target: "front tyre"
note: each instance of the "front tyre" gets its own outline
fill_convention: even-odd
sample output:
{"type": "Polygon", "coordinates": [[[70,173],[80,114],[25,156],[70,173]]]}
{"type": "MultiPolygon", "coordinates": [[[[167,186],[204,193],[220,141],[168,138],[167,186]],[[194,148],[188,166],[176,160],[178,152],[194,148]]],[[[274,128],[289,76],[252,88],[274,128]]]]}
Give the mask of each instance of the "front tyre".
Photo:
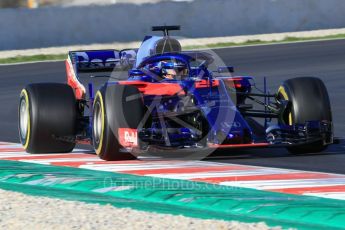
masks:
{"type": "Polygon", "coordinates": [[[138,143],[137,134],[137,130],[141,123],[144,116],[145,108],[144,104],[142,100],[141,94],[137,88],[133,86],[121,85],[107,85],[97,92],[93,106],[93,118],[92,133],[93,145],[98,156],[104,160],[128,160],[136,158],[127,147],[135,147],[138,143]],[[128,146],[124,146],[123,142],[124,138],[128,141],[128,146]],[[125,131],[126,133],[126,137],[123,137],[125,131]]]}
{"type": "MultiPolygon", "coordinates": [[[[291,108],[283,114],[282,118],[279,122],[287,125],[300,124],[304,124],[308,121],[325,121],[332,122],[331,106],[327,90],[324,84],[320,79],[313,77],[300,77],[287,80],[279,87],[278,94],[278,100],[286,100],[291,102],[291,108]]],[[[292,153],[299,154],[315,152],[320,152],[327,148],[323,141],[316,141],[318,142],[305,144],[288,148],[288,151],[292,153]]]]}

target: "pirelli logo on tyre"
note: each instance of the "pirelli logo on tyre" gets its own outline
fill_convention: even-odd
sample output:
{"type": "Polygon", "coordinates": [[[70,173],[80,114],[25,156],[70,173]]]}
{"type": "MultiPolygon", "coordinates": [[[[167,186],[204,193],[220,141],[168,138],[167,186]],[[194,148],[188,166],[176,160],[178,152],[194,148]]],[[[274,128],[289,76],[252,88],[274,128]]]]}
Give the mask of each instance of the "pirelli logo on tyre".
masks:
{"type": "Polygon", "coordinates": [[[123,128],[119,128],[118,131],[119,137],[119,141],[120,145],[126,148],[130,148],[137,147],[138,145],[138,136],[137,129],[123,128]]]}

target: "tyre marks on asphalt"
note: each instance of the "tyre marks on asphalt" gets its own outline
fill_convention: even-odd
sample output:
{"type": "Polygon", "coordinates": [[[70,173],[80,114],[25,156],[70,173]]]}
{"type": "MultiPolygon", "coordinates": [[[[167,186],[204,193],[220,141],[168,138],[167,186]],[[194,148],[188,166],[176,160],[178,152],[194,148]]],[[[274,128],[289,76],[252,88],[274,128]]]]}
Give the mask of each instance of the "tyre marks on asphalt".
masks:
{"type": "Polygon", "coordinates": [[[76,149],[72,153],[64,154],[38,154],[32,155],[25,153],[24,149],[18,144],[0,142],[0,159],[50,165],[73,167],[95,170],[106,171],[161,178],[179,179],[210,183],[236,187],[241,187],[292,194],[314,196],[335,199],[340,199],[345,200],[345,175],[294,170],[265,167],[230,164],[202,161],[180,161],[153,159],[122,161],[114,162],[101,160],[95,155],[85,150],[76,149]]]}

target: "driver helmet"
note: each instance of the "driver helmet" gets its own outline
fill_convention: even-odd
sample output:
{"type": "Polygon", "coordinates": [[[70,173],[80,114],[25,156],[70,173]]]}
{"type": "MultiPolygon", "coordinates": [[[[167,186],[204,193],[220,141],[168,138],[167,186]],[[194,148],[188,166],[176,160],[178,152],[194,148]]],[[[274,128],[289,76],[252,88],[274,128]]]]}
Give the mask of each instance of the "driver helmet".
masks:
{"type": "Polygon", "coordinates": [[[162,77],[166,79],[175,79],[177,74],[175,69],[167,69],[163,68],[162,71],[162,77]]]}
{"type": "Polygon", "coordinates": [[[181,79],[187,75],[188,71],[188,70],[184,64],[171,62],[164,62],[166,63],[162,63],[161,73],[163,78],[166,79],[177,79],[181,78],[181,79]]]}

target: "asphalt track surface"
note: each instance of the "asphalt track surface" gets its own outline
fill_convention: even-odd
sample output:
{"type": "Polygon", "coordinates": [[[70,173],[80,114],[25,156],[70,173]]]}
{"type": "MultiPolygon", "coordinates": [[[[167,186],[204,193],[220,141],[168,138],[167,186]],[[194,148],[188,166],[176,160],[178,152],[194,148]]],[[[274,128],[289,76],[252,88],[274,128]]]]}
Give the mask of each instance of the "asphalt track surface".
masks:
{"type": "MultiPolygon", "coordinates": [[[[325,152],[305,155],[293,155],[281,148],[268,149],[236,150],[218,152],[207,159],[208,160],[226,163],[243,164],[274,167],[345,174],[345,141],[341,139],[345,137],[345,40],[309,42],[287,44],[218,49],[214,51],[229,65],[235,66],[237,75],[243,75],[256,76],[257,86],[262,86],[263,78],[267,77],[268,84],[271,92],[275,92],[283,80],[300,76],[317,76],[324,81],[328,89],[332,105],[335,133],[341,140],[339,144],[330,146],[325,152]]],[[[0,66],[0,141],[19,142],[18,138],[17,123],[18,116],[17,112],[18,98],[21,90],[26,84],[42,82],[65,82],[65,67],[63,62],[53,62],[49,63],[42,63],[0,66]]]]}

